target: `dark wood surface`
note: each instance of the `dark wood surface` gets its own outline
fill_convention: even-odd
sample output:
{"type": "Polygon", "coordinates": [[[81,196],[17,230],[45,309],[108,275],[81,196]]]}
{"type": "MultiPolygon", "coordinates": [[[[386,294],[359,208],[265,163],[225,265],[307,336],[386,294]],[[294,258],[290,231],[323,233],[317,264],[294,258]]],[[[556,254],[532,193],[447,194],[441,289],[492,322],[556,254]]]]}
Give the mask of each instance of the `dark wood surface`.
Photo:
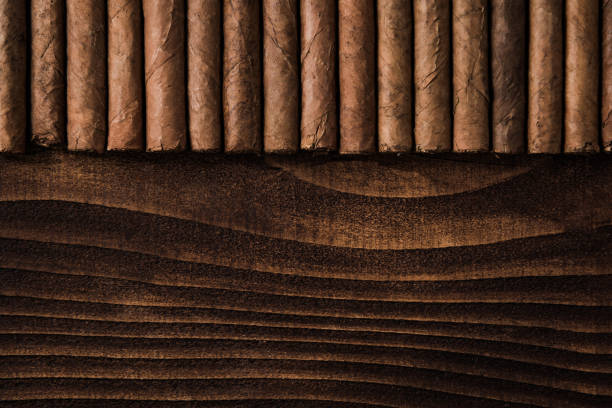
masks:
{"type": "Polygon", "coordinates": [[[0,406],[121,407],[369,407],[612,407],[612,160],[609,156],[505,157],[464,155],[351,158],[116,154],[94,156],[56,152],[0,157],[0,406]]]}

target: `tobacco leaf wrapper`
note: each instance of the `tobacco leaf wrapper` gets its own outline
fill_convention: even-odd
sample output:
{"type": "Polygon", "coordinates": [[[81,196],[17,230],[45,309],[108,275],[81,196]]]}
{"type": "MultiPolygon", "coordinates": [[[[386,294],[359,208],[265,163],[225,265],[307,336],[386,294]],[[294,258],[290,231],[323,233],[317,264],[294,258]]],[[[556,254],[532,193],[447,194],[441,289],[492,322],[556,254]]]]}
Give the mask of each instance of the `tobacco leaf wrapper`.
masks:
{"type": "Polygon", "coordinates": [[[337,149],[338,120],[336,98],[337,93],[336,64],[336,17],[335,2],[326,0],[300,0],[301,42],[301,77],[302,85],[301,128],[301,148],[305,150],[318,150],[329,151],[337,149]]]}
{"type": "Polygon", "coordinates": [[[488,71],[488,41],[487,0],[452,0],[453,10],[453,104],[454,108],[453,137],[453,150],[459,152],[480,152],[489,150],[489,94],[488,71]]]}
{"type": "Polygon", "coordinates": [[[188,85],[187,89],[188,101],[189,124],[191,148],[196,151],[220,151],[222,147],[221,78],[221,49],[222,45],[221,30],[222,4],[217,0],[188,0],[187,11],[187,37],[188,85]]]}
{"type": "Polygon", "coordinates": [[[529,41],[528,86],[528,153],[559,153],[561,149],[561,141],[563,126],[564,49],[563,26],[564,0],[529,0],[529,24],[530,28],[529,41]]]}
{"type": "Polygon", "coordinates": [[[5,0],[0,0],[0,132],[0,152],[20,153],[25,151],[26,139],[26,97],[27,87],[26,83],[27,49],[27,10],[25,1],[5,0]]]}
{"type": "Polygon", "coordinates": [[[107,103],[106,38],[106,18],[107,12],[105,2],[97,0],[66,0],[67,15],[67,129],[68,149],[73,150],[103,152],[105,147],[107,126],[107,103]]]}
{"type": "Polygon", "coordinates": [[[526,107],[526,51],[526,24],[527,0],[492,0],[491,5],[491,57],[492,87],[492,116],[493,150],[498,153],[521,153],[525,151],[526,107]]]}
{"type": "Polygon", "coordinates": [[[565,152],[590,152],[599,151],[598,125],[599,119],[599,88],[598,84],[600,59],[599,54],[599,1],[566,0],[566,46],[565,69],[565,152]]]}
{"type": "Polygon", "coordinates": [[[184,70],[185,8],[184,0],[143,0],[145,55],[146,112],[146,145],[147,151],[177,151],[184,150],[186,146],[185,74],[184,70]]]}
{"type": "Polygon", "coordinates": [[[232,153],[259,153],[262,147],[261,126],[261,82],[260,37],[259,27],[260,17],[260,2],[256,0],[224,0],[223,13],[224,46],[223,57],[223,107],[225,127],[225,151],[232,153]]]}
{"type": "Polygon", "coordinates": [[[377,126],[376,103],[377,99],[376,90],[376,38],[375,3],[370,0],[340,0],[338,4],[339,26],[339,70],[340,92],[340,153],[347,154],[357,154],[370,153],[376,151],[376,134],[377,126]]]}
{"type": "Polygon", "coordinates": [[[297,0],[263,0],[263,16],[264,32],[263,45],[264,123],[263,137],[264,141],[264,151],[272,153],[292,153],[298,151],[299,141],[299,35],[298,17],[299,9],[297,0]]]}
{"type": "Polygon", "coordinates": [[[612,0],[602,0],[602,64],[602,100],[601,117],[602,145],[604,150],[608,152],[612,152],[612,0]]]}
{"type": "Polygon", "coordinates": [[[141,0],[126,1],[122,0],[107,0],[108,18],[108,75],[109,79],[108,124],[108,150],[142,150],[144,146],[143,119],[144,100],[142,75],[143,71],[143,52],[141,6],[141,0]]]}
{"type": "Polygon", "coordinates": [[[414,20],[414,57],[415,109],[415,125],[414,134],[416,151],[425,152],[441,152],[450,150],[451,146],[452,118],[451,113],[451,70],[450,66],[451,58],[450,21],[451,9],[449,0],[414,0],[413,4],[414,20]]]}
{"type": "Polygon", "coordinates": [[[44,147],[61,146],[65,143],[66,121],[66,69],[65,2],[60,0],[31,0],[30,4],[31,40],[31,50],[30,115],[32,131],[31,139],[33,143],[44,147]]]}
{"type": "Polygon", "coordinates": [[[413,119],[412,112],[412,7],[411,3],[403,0],[378,0],[377,5],[378,34],[378,147],[380,152],[403,152],[410,151],[412,147],[413,119]]]}

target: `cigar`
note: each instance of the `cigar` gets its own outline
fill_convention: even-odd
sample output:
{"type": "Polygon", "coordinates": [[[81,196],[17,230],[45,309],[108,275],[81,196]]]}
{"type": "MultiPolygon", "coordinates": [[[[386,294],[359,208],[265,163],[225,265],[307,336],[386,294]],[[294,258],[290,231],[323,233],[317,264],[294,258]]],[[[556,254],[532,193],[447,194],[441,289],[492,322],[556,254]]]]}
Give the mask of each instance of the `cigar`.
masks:
{"type": "Polygon", "coordinates": [[[103,152],[105,147],[107,123],[106,60],[106,8],[105,2],[97,0],[67,0],[66,4],[67,18],[67,137],[69,150],[103,152]]]}
{"type": "Polygon", "coordinates": [[[221,25],[222,3],[217,0],[188,0],[187,7],[187,38],[188,84],[187,88],[189,124],[189,134],[192,151],[220,151],[222,147],[222,125],[221,102],[221,49],[222,45],[221,32],[221,25]]]}
{"type": "Polygon", "coordinates": [[[301,79],[302,83],[301,130],[301,148],[305,150],[311,150],[332,151],[337,149],[337,135],[338,123],[336,99],[336,13],[335,2],[324,0],[300,0],[301,42],[301,79]]]}
{"type": "Polygon", "coordinates": [[[415,93],[415,125],[414,134],[416,151],[425,152],[441,152],[451,150],[451,131],[452,127],[451,114],[451,74],[450,63],[451,59],[450,36],[450,0],[413,0],[414,22],[414,71],[415,93]]]}
{"type": "Polygon", "coordinates": [[[261,135],[261,74],[259,22],[260,18],[260,2],[256,0],[224,0],[223,7],[223,26],[224,40],[223,63],[223,107],[225,127],[225,151],[232,153],[257,153],[261,151],[262,144],[261,135]]]}
{"type": "Polygon", "coordinates": [[[528,86],[528,153],[559,153],[561,149],[563,102],[563,77],[564,71],[563,48],[563,0],[529,0],[529,19],[530,33],[529,41],[528,86]]]}
{"type": "Polygon", "coordinates": [[[31,40],[31,52],[30,115],[32,132],[31,140],[34,144],[45,147],[58,146],[63,146],[65,140],[66,122],[66,62],[66,45],[64,13],[65,13],[64,1],[56,0],[31,0],[30,4],[31,40]]]}
{"type": "Polygon", "coordinates": [[[457,152],[480,152],[489,150],[489,97],[488,74],[488,41],[487,0],[453,0],[452,4],[453,10],[452,32],[453,52],[453,104],[454,108],[453,149],[457,152]]]}
{"type": "Polygon", "coordinates": [[[108,18],[108,110],[108,150],[142,150],[144,146],[143,127],[143,108],[144,102],[142,76],[143,72],[143,58],[141,0],[107,0],[108,18]]]}
{"type": "Polygon", "coordinates": [[[412,147],[413,120],[412,108],[412,4],[403,0],[378,0],[377,5],[378,37],[378,148],[380,152],[403,152],[410,151],[412,147]]]}
{"type": "Polygon", "coordinates": [[[20,153],[25,151],[26,143],[26,95],[27,35],[26,31],[27,25],[27,10],[25,1],[5,0],[0,0],[0,35],[3,39],[0,43],[0,112],[0,152],[20,153]]]}
{"type": "Polygon", "coordinates": [[[299,141],[299,67],[298,14],[299,10],[297,0],[263,0],[263,7],[264,34],[263,45],[264,129],[263,133],[264,147],[265,152],[274,153],[290,153],[298,151],[299,141]]]}
{"type": "Polygon", "coordinates": [[[339,71],[340,93],[340,154],[360,154],[374,152],[376,148],[376,133],[377,127],[376,118],[376,46],[375,42],[376,34],[375,5],[373,0],[339,0],[338,5],[339,27],[339,71]]]}
{"type": "Polygon", "coordinates": [[[612,0],[603,0],[602,3],[602,91],[602,109],[601,113],[602,123],[602,143],[603,149],[607,152],[612,152],[612,0]]]}
{"type": "Polygon", "coordinates": [[[565,69],[565,135],[564,152],[594,152],[599,151],[598,129],[599,113],[599,105],[598,83],[599,73],[599,1],[566,0],[566,46],[565,69]]]}
{"type": "Polygon", "coordinates": [[[491,5],[491,56],[492,86],[492,118],[493,150],[498,153],[522,153],[525,149],[526,95],[526,29],[526,22],[527,4],[526,0],[492,0],[491,5]]]}
{"type": "Polygon", "coordinates": [[[146,116],[146,145],[147,151],[177,151],[184,150],[186,146],[186,129],[184,53],[184,27],[185,23],[184,0],[143,0],[145,56],[146,116]]]}

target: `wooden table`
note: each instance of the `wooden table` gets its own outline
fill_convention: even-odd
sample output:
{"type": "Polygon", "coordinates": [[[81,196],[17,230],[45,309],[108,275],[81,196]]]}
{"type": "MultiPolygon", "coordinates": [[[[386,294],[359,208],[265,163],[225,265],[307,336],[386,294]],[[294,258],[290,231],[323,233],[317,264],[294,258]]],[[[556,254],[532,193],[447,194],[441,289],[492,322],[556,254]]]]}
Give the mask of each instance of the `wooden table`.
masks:
{"type": "Polygon", "coordinates": [[[383,406],[434,407],[612,407],[612,157],[606,156],[507,157],[460,155],[351,158],[299,156],[295,157],[117,154],[94,156],[56,152],[41,152],[29,155],[0,157],[0,391],[1,406],[130,407],[349,407],[383,406]]]}

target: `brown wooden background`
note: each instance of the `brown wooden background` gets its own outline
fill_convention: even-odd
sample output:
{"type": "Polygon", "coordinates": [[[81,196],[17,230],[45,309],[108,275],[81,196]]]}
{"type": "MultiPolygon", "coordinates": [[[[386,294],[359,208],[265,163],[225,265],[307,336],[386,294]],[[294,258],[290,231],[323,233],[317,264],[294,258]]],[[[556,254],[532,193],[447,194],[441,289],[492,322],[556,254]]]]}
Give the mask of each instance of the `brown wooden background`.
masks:
{"type": "Polygon", "coordinates": [[[104,157],[43,151],[29,156],[0,156],[0,397],[2,406],[209,407],[347,407],[386,406],[433,407],[612,407],[612,159],[608,156],[506,157],[461,155],[353,158],[321,157],[225,157],[190,154],[172,155],[109,154],[104,157]]]}

